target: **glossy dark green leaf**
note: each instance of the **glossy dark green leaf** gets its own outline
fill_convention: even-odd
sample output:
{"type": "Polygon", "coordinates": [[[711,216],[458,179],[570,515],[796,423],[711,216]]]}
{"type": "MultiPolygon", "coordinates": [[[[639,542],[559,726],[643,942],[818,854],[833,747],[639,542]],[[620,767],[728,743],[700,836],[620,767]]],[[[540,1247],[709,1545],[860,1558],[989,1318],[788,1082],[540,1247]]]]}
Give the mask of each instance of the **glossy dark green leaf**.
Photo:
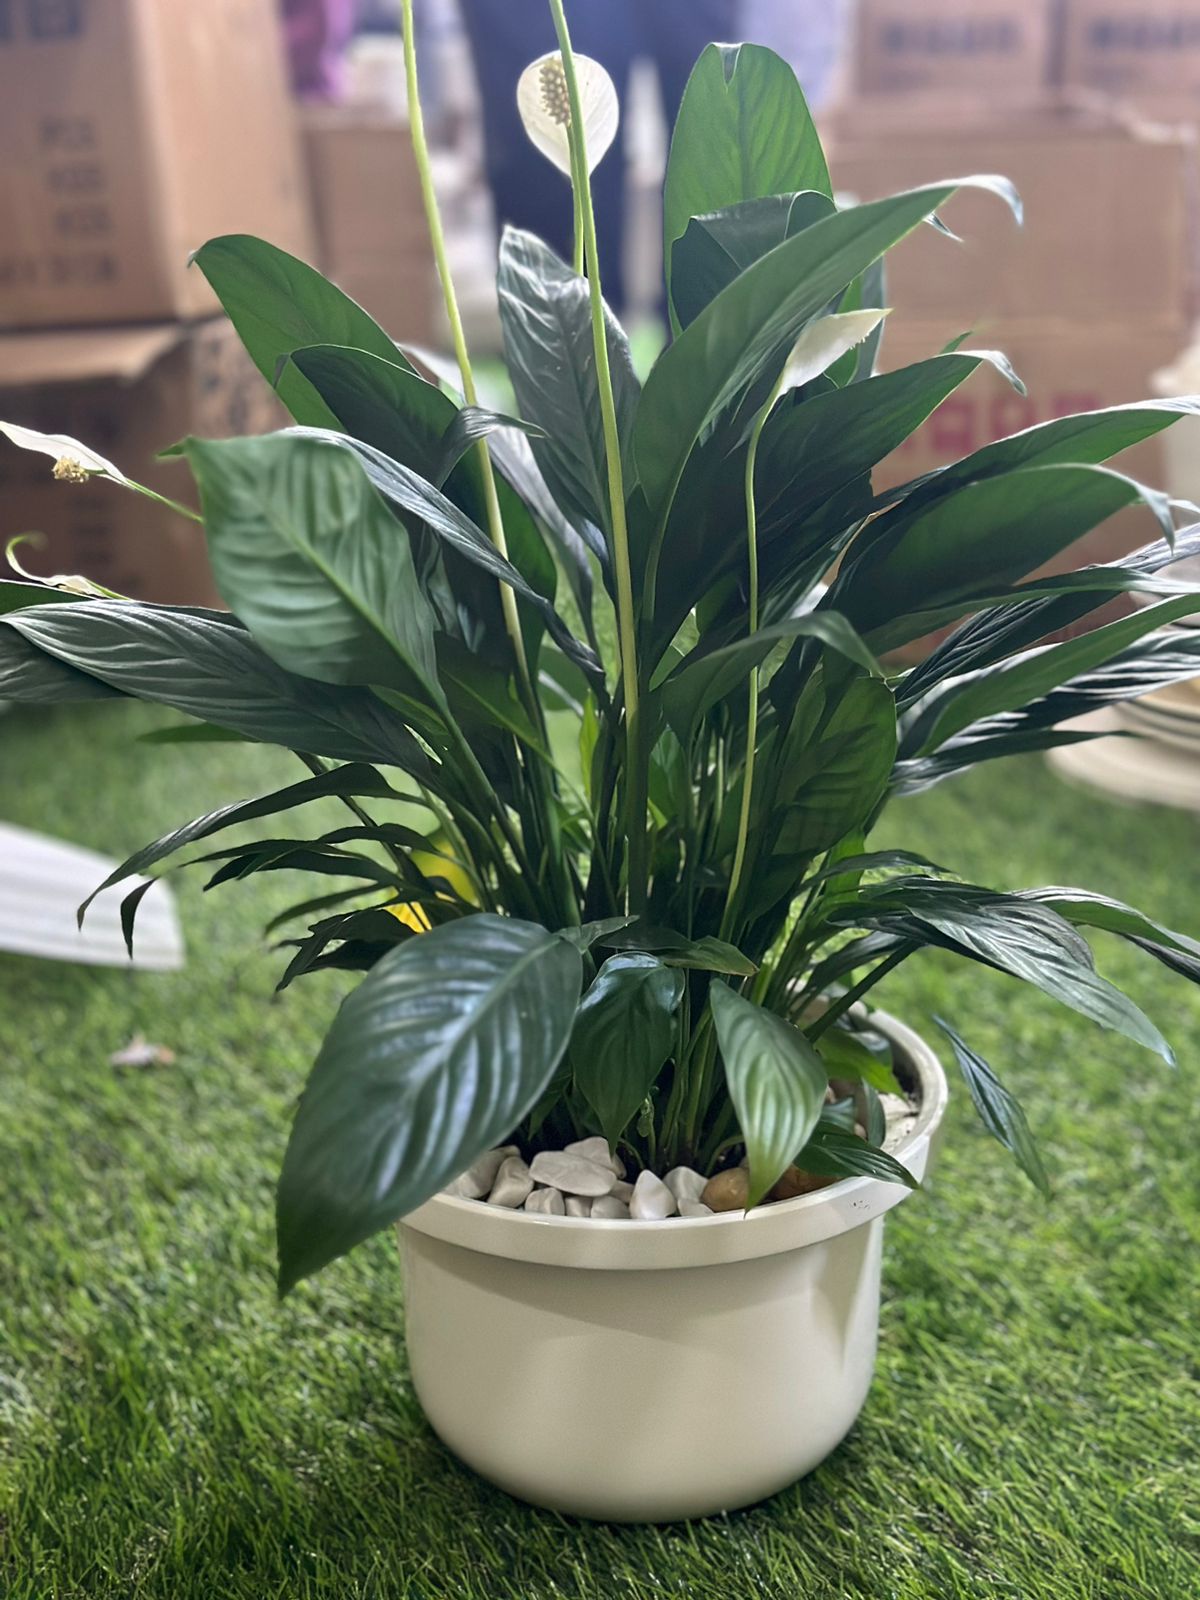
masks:
{"type": "Polygon", "coordinates": [[[823,1107],[828,1078],[821,1057],[802,1032],[783,1019],[739,995],[720,979],[711,985],[710,1000],[727,1085],[746,1148],[750,1176],[748,1206],[759,1203],[808,1141],[823,1107]]]}
{"type": "Polygon", "coordinates": [[[1069,887],[1047,887],[1024,892],[1024,897],[1046,906],[1073,925],[1090,927],[1113,933],[1137,943],[1143,948],[1154,946],[1200,960],[1200,942],[1187,935],[1173,931],[1138,910],[1112,898],[1082,889],[1069,887]]]}
{"type": "Polygon", "coordinates": [[[664,188],[664,264],[669,293],[673,299],[674,248],[692,218],[762,197],[810,190],[833,196],[828,169],[802,90],[791,67],[776,54],[763,46],[709,44],[701,54],[689,78],[673,131],[664,188]]]}
{"type": "MultiPolygon", "coordinates": [[[[589,292],[586,280],[575,275],[540,239],[509,227],[501,240],[498,280],[499,305],[508,369],[522,417],[542,431],[531,439],[533,454],[556,500],[569,517],[611,528],[606,454],[595,366],[589,292]]],[[[619,437],[626,454],[639,392],[625,335],[612,315],[607,313],[606,334],[619,437]]],[[[632,487],[631,463],[626,461],[626,488],[632,487]]]]}
{"type": "Polygon", "coordinates": [[[826,1030],[815,1043],[830,1077],[863,1082],[878,1092],[898,1094],[902,1091],[889,1062],[876,1055],[851,1032],[842,1027],[835,1026],[826,1030]]]}
{"type": "Polygon", "coordinates": [[[868,677],[853,679],[837,699],[833,711],[823,717],[820,696],[800,707],[785,735],[779,759],[781,778],[775,801],[774,821],[763,819],[774,855],[788,857],[814,854],[831,848],[838,840],[867,821],[886,790],[895,757],[895,705],[891,691],[878,679],[868,677]]]}
{"type": "Polygon", "coordinates": [[[568,1051],[577,1086],[595,1113],[601,1130],[613,1147],[645,1099],[673,1049],[676,1035],[676,1013],[684,991],[684,976],[650,954],[632,953],[611,956],[603,965],[579,1005],[568,1051]]]}
{"type": "Polygon", "coordinates": [[[567,939],[582,951],[587,951],[596,943],[611,934],[628,926],[634,919],[630,916],[615,916],[585,923],[580,926],[568,928],[559,931],[559,937],[567,939]]]}
{"type": "Polygon", "coordinates": [[[1175,1058],[1158,1029],[1126,996],[1096,973],[1090,949],[1069,923],[1049,908],[1025,898],[959,883],[913,878],[864,889],[855,904],[834,910],[829,920],[844,927],[874,929],[946,948],[1019,978],[1108,1029],[1112,1029],[1159,1053],[1170,1064],[1175,1058]]]}
{"type": "Polygon", "coordinates": [[[837,1179],[865,1176],[903,1185],[911,1190],[921,1187],[910,1172],[892,1156],[852,1132],[839,1127],[828,1121],[821,1121],[814,1129],[812,1135],[797,1157],[797,1164],[804,1171],[837,1179]]]}
{"type": "Polygon", "coordinates": [[[439,702],[431,609],[417,583],[408,535],[389,512],[352,455],[320,441],[287,433],[224,441],[188,440],[186,451],[201,490],[211,562],[220,592],[263,649],[286,669],[327,683],[408,687],[415,681],[435,705],[439,702]]]}
{"type": "Polygon", "coordinates": [[[85,899],[79,911],[80,923],[91,903],[103,890],[135,874],[140,874],[185,846],[207,838],[226,828],[280,813],[325,797],[342,795],[396,798],[396,792],[375,769],[361,762],[337,768],[264,795],[224,805],[170,831],[135,852],[124,861],[85,899]]]}
{"type": "Polygon", "coordinates": [[[43,584],[12,580],[0,580],[0,614],[37,605],[80,601],[82,596],[43,584]]]}
{"type": "Polygon", "coordinates": [[[579,950],[532,923],[480,913],[451,923],[404,943],[381,960],[342,1006],[330,1028],[300,1102],[278,1186],[277,1217],[280,1292],[418,1206],[513,1130],[541,1094],[566,1049],[582,982],[579,950]]]}
{"type": "Polygon", "coordinates": [[[302,373],[285,363],[292,352],[313,345],[334,345],[365,351],[402,366],[410,366],[394,343],[369,314],[315,270],[283,250],[250,235],[236,234],[214,238],[197,250],[192,259],[210,283],[253,361],[297,422],[316,427],[337,426],[337,418],[302,373]]]}
{"type": "Polygon", "coordinates": [[[618,931],[600,936],[597,942],[609,948],[624,948],[656,954],[668,965],[677,967],[749,977],[756,973],[757,965],[733,946],[713,936],[691,939],[672,930],[635,921],[618,931]]]}
{"type": "Polygon", "coordinates": [[[680,663],[661,686],[662,711],[682,742],[687,743],[698,722],[712,707],[743,685],[754,667],[762,664],[777,645],[803,637],[815,638],[875,676],[883,677],[883,668],[851,626],[834,611],[812,612],[766,628],[723,648],[705,651],[700,647],[680,663]]]}
{"type": "MultiPolygon", "coordinates": [[[[661,516],[691,452],[706,425],[757,380],[772,381],[804,324],[818,315],[863,270],[934,211],[960,186],[959,182],[922,188],[846,211],[817,222],[769,252],[720,293],[659,357],[643,389],[634,430],[634,449],[640,478],[652,511],[661,516]]],[[[1011,187],[996,179],[962,180],[983,185],[1012,199],[1011,187]]]]}
{"type": "Polygon", "coordinates": [[[138,743],[160,745],[207,743],[245,742],[245,735],[232,730],[201,722],[189,722],[151,730],[138,736],[138,743]]]}
{"type": "Polygon", "coordinates": [[[482,660],[453,638],[442,636],[438,642],[438,675],[445,694],[455,717],[466,723],[482,721],[485,725],[513,733],[526,744],[539,751],[546,760],[550,759],[543,739],[520,696],[514,679],[490,663],[482,660]]]}
{"type": "Polygon", "coordinates": [[[824,603],[843,612],[877,652],[893,649],[977,604],[992,600],[994,590],[1017,582],[1115,512],[1143,500],[1156,515],[1170,517],[1167,498],[1106,467],[1067,464],[1023,467],[999,476],[972,481],[938,498],[909,508],[905,501],[896,512],[870,525],[855,543],[824,603]]]}
{"type": "Polygon", "coordinates": [[[529,421],[482,407],[468,405],[460,408],[441,442],[440,453],[432,480],[441,485],[465,453],[476,443],[502,430],[515,430],[533,438],[545,439],[545,429],[529,421]]]}
{"type": "Polygon", "coordinates": [[[985,1127],[1016,1159],[1022,1169],[1038,1189],[1048,1198],[1051,1193],[1050,1183],[1020,1103],[1004,1088],[987,1062],[967,1045],[942,1018],[934,1018],[947,1036],[975,1107],[985,1127]]]}
{"type": "Polygon", "coordinates": [[[293,351],[291,362],[319,395],[331,414],[331,425],[340,427],[431,481],[438,481],[446,435],[453,425],[460,409],[448,395],[413,370],[394,347],[388,357],[373,351],[330,345],[316,345],[293,351]]]}
{"type": "Polygon", "coordinates": [[[977,675],[953,685],[939,696],[935,715],[917,755],[929,754],[950,738],[981,719],[1022,707],[1075,677],[1113,658],[1145,635],[1200,610],[1200,588],[1194,594],[1163,602],[1076,637],[1020,657],[1008,664],[983,670],[977,675]]]}
{"type": "Polygon", "coordinates": [[[557,644],[572,661],[590,676],[603,675],[595,652],[574,637],[551,603],[531,586],[511,562],[500,555],[486,533],[436,487],[380,451],[360,441],[321,430],[291,429],[290,436],[332,442],[358,459],[372,485],[387,501],[421,519],[425,525],[459,555],[511,588],[540,613],[557,644]]]}
{"type": "Polygon", "coordinates": [[[713,298],[749,266],[779,244],[813,222],[833,213],[836,209],[829,195],[807,190],[798,194],[774,193],[689,219],[683,236],[676,242],[672,257],[672,303],[678,325],[685,328],[713,298]]]}
{"type": "Polygon", "coordinates": [[[333,687],[295,676],[277,665],[236,621],[191,615],[181,609],[118,601],[89,601],[86,605],[41,607],[0,617],[0,685],[9,698],[45,703],[57,699],[97,698],[114,692],[162,704],[203,721],[214,722],[255,740],[343,760],[394,764],[437,789],[437,771],[402,722],[368,691],[333,687]],[[61,681],[55,675],[59,666],[76,675],[61,681]]]}

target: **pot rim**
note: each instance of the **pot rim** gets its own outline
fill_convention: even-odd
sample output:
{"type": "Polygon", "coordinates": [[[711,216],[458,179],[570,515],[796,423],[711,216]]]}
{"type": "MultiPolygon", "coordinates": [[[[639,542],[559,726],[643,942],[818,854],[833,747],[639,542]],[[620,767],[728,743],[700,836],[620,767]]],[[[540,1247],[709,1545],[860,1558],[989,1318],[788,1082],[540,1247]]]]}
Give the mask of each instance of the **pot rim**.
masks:
{"type": "MultiPolygon", "coordinates": [[[[718,1213],[708,1217],[653,1220],[573,1218],[519,1212],[445,1194],[436,1195],[400,1221],[400,1226],[462,1248],[528,1263],[605,1270],[641,1270],[694,1267],[755,1259],[832,1239],[889,1211],[912,1192],[903,1186],[864,1176],[844,1179],[817,1192],[743,1212],[718,1213]]],[[[937,1054],[921,1036],[885,1011],[873,1010],[870,1025],[893,1043],[917,1080],[921,1102],[915,1127],[892,1153],[921,1181],[929,1168],[932,1143],[942,1120],[950,1091],[937,1054]]]]}

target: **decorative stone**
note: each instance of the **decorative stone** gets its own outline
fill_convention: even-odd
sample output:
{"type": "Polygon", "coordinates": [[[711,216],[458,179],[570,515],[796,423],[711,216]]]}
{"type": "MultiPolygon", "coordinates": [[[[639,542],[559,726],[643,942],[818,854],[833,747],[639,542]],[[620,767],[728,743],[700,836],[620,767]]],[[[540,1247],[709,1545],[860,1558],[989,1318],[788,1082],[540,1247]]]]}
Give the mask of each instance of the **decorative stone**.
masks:
{"type": "Polygon", "coordinates": [[[629,1206],[629,1215],[636,1220],[663,1220],[675,1214],[677,1210],[676,1196],[661,1179],[648,1170],[644,1170],[637,1176],[629,1206]]]}
{"type": "Polygon", "coordinates": [[[542,1187],[534,1189],[526,1199],[523,1209],[528,1213],[562,1216],[566,1213],[562,1194],[555,1188],[542,1187]]]}
{"type": "Polygon", "coordinates": [[[886,1120],[886,1134],[883,1149],[892,1151],[906,1139],[916,1125],[919,1113],[916,1104],[904,1096],[886,1093],[879,1095],[886,1120]]]}
{"type": "Polygon", "coordinates": [[[745,1209],[748,1201],[749,1174],[747,1169],[739,1167],[726,1170],[717,1174],[707,1182],[701,1196],[702,1202],[715,1212],[719,1212],[745,1209]]]}
{"type": "Polygon", "coordinates": [[[633,1195],[634,1183],[623,1180],[618,1180],[614,1184],[610,1193],[627,1205],[633,1195]]]}
{"type": "Polygon", "coordinates": [[[698,1201],[707,1183],[707,1179],[695,1170],[685,1166],[678,1166],[668,1172],[663,1180],[681,1205],[684,1200],[698,1201]]]}
{"type": "Polygon", "coordinates": [[[568,1193],[591,1197],[599,1197],[609,1194],[618,1179],[611,1165],[598,1163],[582,1155],[567,1152],[543,1151],[534,1156],[529,1168],[534,1182],[568,1193]]]}
{"type": "Polygon", "coordinates": [[[830,1176],[819,1176],[802,1170],[793,1165],[788,1167],[769,1193],[769,1199],[779,1201],[788,1200],[823,1188],[837,1180],[830,1176]]]}
{"type": "Polygon", "coordinates": [[[597,1135],[573,1142],[564,1147],[564,1153],[582,1156],[599,1164],[610,1166],[619,1179],[623,1179],[627,1173],[622,1159],[612,1151],[607,1141],[603,1136],[597,1135]]]}
{"type": "Polygon", "coordinates": [[[695,1218],[715,1215],[710,1207],[698,1200],[684,1198],[679,1201],[679,1213],[682,1218],[695,1218]]]}
{"type": "Polygon", "coordinates": [[[630,1216],[630,1208],[611,1194],[595,1199],[592,1203],[590,1214],[592,1219],[628,1220],[630,1216]]]}
{"type": "Polygon", "coordinates": [[[509,1156],[502,1161],[493,1186],[488,1196],[488,1203],[512,1209],[519,1208],[531,1193],[534,1183],[529,1166],[518,1156],[509,1156]]]}
{"type": "Polygon", "coordinates": [[[585,1218],[591,1215],[592,1206],[594,1202],[586,1198],[577,1196],[567,1196],[565,1200],[565,1215],[569,1217],[581,1217],[585,1218]]]}
{"type": "Polygon", "coordinates": [[[466,1199],[481,1199],[488,1196],[494,1184],[502,1162],[510,1156],[520,1155],[517,1145],[506,1145],[487,1152],[480,1158],[447,1188],[446,1193],[466,1199]]]}

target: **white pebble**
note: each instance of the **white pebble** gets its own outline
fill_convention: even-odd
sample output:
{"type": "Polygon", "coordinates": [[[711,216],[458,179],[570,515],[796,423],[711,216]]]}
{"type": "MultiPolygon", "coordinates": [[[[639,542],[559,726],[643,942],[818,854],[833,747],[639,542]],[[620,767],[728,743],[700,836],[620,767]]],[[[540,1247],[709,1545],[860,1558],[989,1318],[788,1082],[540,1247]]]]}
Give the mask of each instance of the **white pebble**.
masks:
{"type": "Polygon", "coordinates": [[[488,1203],[512,1209],[520,1208],[531,1192],[534,1185],[530,1169],[519,1156],[509,1156],[501,1163],[495,1182],[488,1196],[488,1203]]]}
{"type": "Polygon", "coordinates": [[[680,1203],[686,1200],[698,1200],[707,1182],[706,1178],[689,1167],[678,1166],[667,1173],[663,1181],[680,1203]]]}
{"type": "Polygon", "coordinates": [[[447,1188],[446,1193],[468,1199],[482,1199],[488,1195],[494,1184],[501,1164],[506,1158],[519,1154],[518,1147],[514,1145],[506,1145],[487,1152],[482,1156],[447,1188]]]}
{"type": "Polygon", "coordinates": [[[566,1152],[544,1151],[535,1155],[530,1165],[530,1171],[535,1183],[549,1186],[566,1193],[592,1197],[599,1197],[610,1193],[617,1178],[611,1167],[591,1160],[583,1156],[566,1152]]]}
{"type": "Polygon", "coordinates": [[[633,1183],[623,1180],[618,1180],[614,1184],[610,1193],[623,1202],[628,1205],[633,1193],[634,1187],[633,1183]]]}
{"type": "Polygon", "coordinates": [[[712,1209],[700,1201],[686,1198],[679,1201],[679,1212],[681,1217],[688,1218],[711,1216],[715,1214],[712,1209]]]}
{"type": "Polygon", "coordinates": [[[569,1144],[564,1147],[564,1153],[582,1156],[599,1164],[611,1167],[619,1179],[624,1178],[626,1169],[622,1160],[611,1149],[606,1139],[598,1134],[569,1144]]]}
{"type": "Polygon", "coordinates": [[[525,1201],[524,1210],[528,1213],[563,1216],[565,1211],[563,1196],[556,1188],[535,1188],[525,1201]]]}
{"type": "Polygon", "coordinates": [[[629,1207],[624,1203],[610,1194],[596,1199],[592,1203],[590,1214],[591,1218],[596,1219],[627,1220],[630,1215],[629,1207]]]}
{"type": "Polygon", "coordinates": [[[676,1197],[663,1181],[647,1169],[638,1174],[629,1206],[630,1216],[636,1220],[664,1220],[677,1212],[676,1197]]]}
{"type": "Polygon", "coordinates": [[[586,1198],[572,1195],[565,1198],[565,1215],[572,1217],[589,1217],[594,1202],[586,1198]]]}

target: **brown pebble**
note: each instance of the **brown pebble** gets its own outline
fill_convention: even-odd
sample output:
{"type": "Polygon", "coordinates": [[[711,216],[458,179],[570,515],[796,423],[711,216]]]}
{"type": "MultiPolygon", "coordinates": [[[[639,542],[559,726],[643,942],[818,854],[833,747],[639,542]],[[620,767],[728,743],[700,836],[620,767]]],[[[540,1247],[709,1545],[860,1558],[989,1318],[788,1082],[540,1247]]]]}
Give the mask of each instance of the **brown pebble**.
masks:
{"type": "Polygon", "coordinates": [[[715,1212],[746,1209],[749,1189],[749,1174],[747,1169],[739,1167],[719,1172],[707,1182],[700,1197],[701,1202],[715,1212]]]}
{"type": "Polygon", "coordinates": [[[803,1171],[793,1165],[787,1168],[770,1192],[768,1198],[777,1201],[789,1200],[818,1190],[831,1184],[836,1179],[803,1171]]]}

